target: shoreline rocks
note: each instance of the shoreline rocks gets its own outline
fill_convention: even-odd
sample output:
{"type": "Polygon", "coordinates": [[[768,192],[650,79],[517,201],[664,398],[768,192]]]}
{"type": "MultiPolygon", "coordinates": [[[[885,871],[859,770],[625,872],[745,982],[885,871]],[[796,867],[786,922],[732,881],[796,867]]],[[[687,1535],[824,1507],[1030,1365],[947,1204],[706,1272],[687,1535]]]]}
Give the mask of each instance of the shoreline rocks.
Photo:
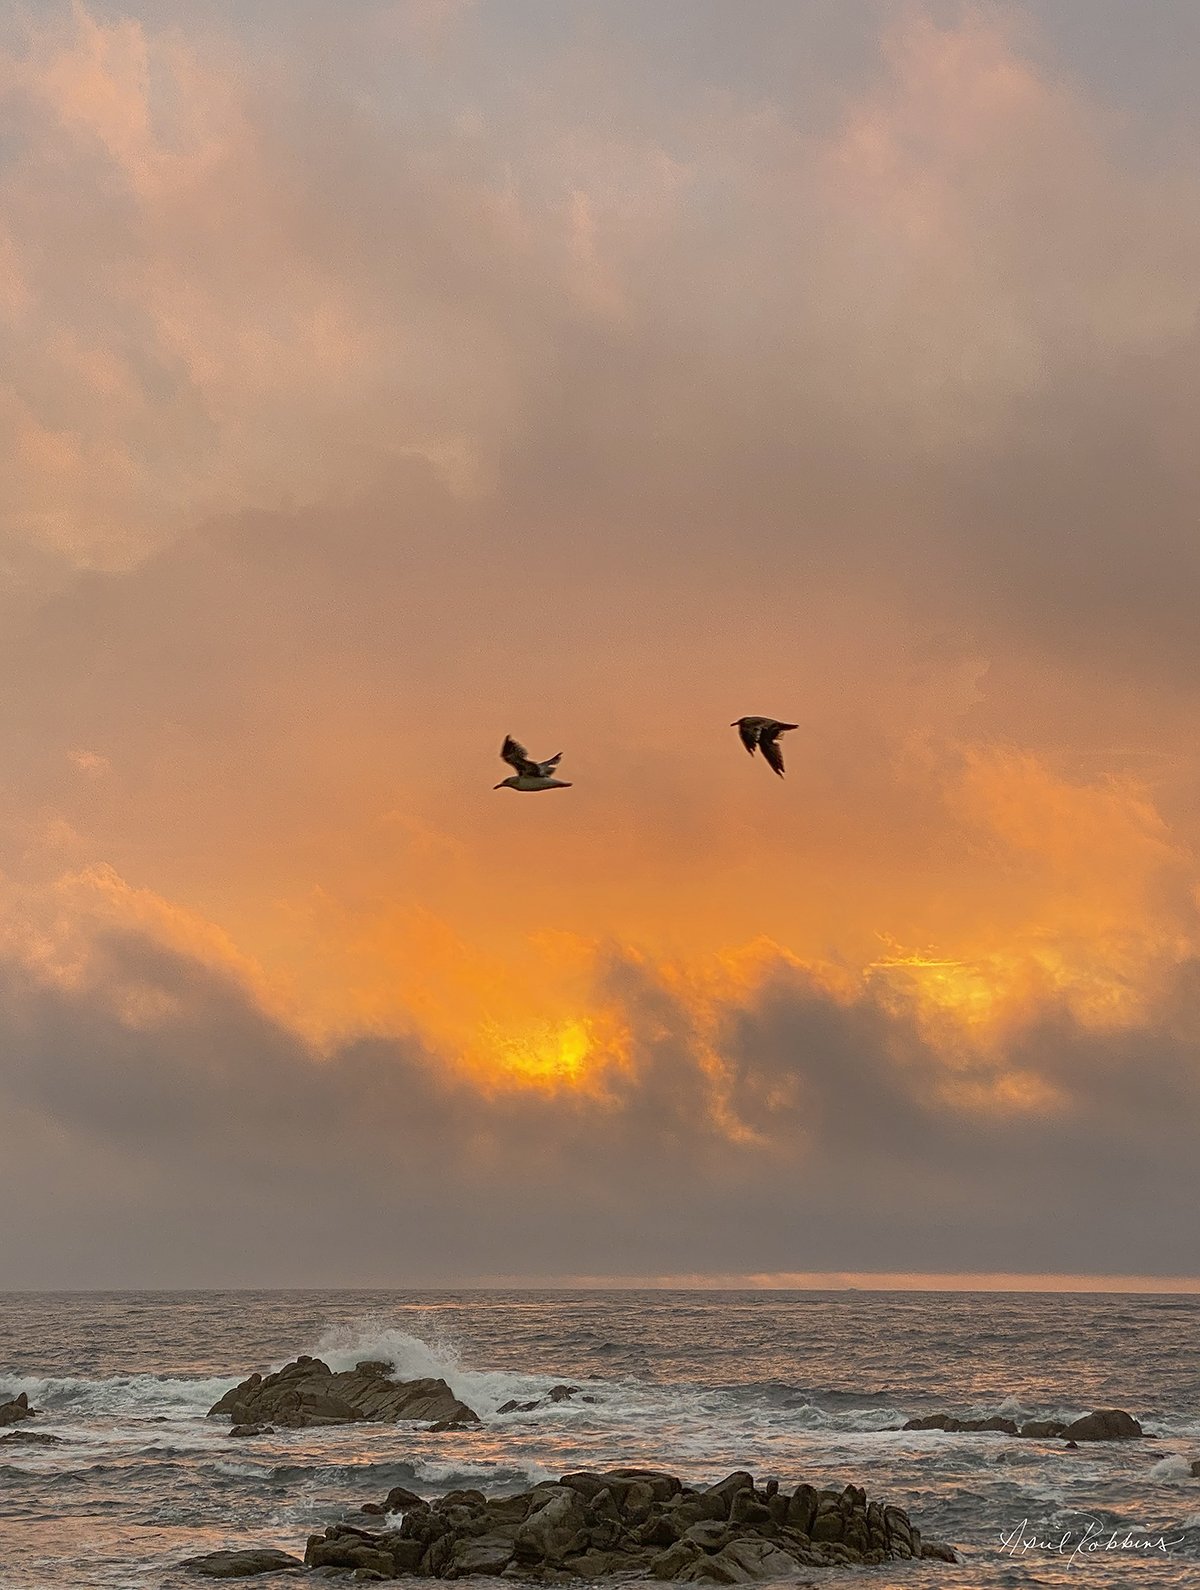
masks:
{"type": "Polygon", "coordinates": [[[391,1378],[393,1364],[376,1361],[359,1361],[354,1370],[336,1373],[320,1359],[303,1355],[272,1375],[253,1374],[221,1397],[209,1411],[209,1417],[228,1417],[239,1434],[266,1433],[262,1427],[302,1428],[362,1421],[391,1422],[406,1420],[430,1421],[435,1428],[460,1429],[480,1422],[477,1414],[458,1398],[443,1379],[426,1379],[404,1382],[391,1378]]]}
{"type": "Polygon", "coordinates": [[[794,1578],[805,1568],[879,1564],[891,1560],[958,1560],[951,1546],[924,1540],[903,1509],[869,1500],[862,1488],[822,1489],[803,1483],[788,1493],[773,1479],[761,1487],[743,1470],[705,1489],[691,1487],[667,1472],[628,1468],[568,1474],[515,1495],[489,1498],[476,1489],[452,1491],[430,1502],[396,1487],[373,1511],[399,1506],[402,1515],[397,1526],[377,1531],[342,1522],[308,1538],[304,1564],[324,1576],[390,1579],[405,1577],[454,1578],[482,1575],[547,1583],[614,1578],[726,1584],[794,1578]]]}
{"type": "Polygon", "coordinates": [[[1030,1439],[1061,1439],[1069,1444],[1081,1441],[1116,1441],[1142,1438],[1150,1439],[1137,1420],[1122,1409],[1106,1409],[1095,1411],[1070,1423],[1056,1420],[1032,1420],[1019,1427],[1013,1419],[998,1415],[980,1419],[962,1419],[942,1412],[908,1420],[900,1429],[904,1431],[938,1430],[953,1433],[993,1432],[1030,1439]]]}

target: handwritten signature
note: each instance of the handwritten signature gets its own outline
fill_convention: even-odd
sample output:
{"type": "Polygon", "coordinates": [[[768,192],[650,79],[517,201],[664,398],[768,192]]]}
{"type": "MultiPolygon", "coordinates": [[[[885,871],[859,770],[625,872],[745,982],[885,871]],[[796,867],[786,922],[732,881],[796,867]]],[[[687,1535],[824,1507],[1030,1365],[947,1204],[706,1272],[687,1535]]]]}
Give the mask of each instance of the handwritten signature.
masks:
{"type": "Polygon", "coordinates": [[[1093,1554],[1103,1552],[1119,1552],[1143,1555],[1168,1554],[1185,1539],[1183,1535],[1171,1537],[1137,1526],[1110,1529],[1097,1520],[1081,1514],[1082,1526],[1057,1533],[1040,1533],[1025,1519],[1010,1531],[1002,1531],[999,1538],[1002,1551],[1013,1557],[1033,1552],[1050,1553],[1065,1557],[1069,1564],[1093,1554]]]}

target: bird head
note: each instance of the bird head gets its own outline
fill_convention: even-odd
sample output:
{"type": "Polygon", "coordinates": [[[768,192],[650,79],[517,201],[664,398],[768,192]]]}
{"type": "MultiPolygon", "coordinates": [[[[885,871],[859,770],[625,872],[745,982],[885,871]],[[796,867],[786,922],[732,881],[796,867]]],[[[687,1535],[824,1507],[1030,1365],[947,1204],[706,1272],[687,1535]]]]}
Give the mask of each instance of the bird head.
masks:
{"type": "Polygon", "coordinates": [[[507,787],[515,789],[517,780],[515,775],[507,778],[493,788],[497,790],[507,787]]]}

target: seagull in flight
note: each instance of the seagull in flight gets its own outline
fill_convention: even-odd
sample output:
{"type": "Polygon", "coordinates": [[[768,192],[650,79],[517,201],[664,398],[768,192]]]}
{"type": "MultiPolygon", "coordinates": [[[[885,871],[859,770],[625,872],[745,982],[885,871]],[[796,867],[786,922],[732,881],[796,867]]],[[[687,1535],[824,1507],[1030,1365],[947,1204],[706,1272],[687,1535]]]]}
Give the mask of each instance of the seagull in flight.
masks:
{"type": "Polygon", "coordinates": [[[784,732],[794,729],[799,725],[782,722],[763,716],[744,716],[730,725],[737,728],[742,742],[751,757],[757,748],[777,775],[784,776],[782,750],[778,743],[779,736],[784,732]]]}
{"type": "Polygon", "coordinates": [[[532,760],[524,747],[510,736],[506,736],[500,755],[514,770],[514,774],[496,785],[494,789],[509,788],[520,791],[536,791],[572,787],[569,782],[558,780],[553,775],[562,756],[561,752],[542,762],[532,760]]]}

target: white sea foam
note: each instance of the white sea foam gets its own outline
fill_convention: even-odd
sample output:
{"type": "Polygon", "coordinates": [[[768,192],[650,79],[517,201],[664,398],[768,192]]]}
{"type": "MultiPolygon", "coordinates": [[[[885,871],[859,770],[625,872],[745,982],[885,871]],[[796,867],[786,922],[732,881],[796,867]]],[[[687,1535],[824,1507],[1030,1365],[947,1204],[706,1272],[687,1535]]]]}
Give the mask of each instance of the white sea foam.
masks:
{"type": "Polygon", "coordinates": [[[1170,1483],[1182,1481],[1190,1482],[1193,1478],[1191,1472],[1189,1459],[1181,1454],[1171,1454],[1153,1464],[1149,1471],[1149,1478],[1163,1482],[1170,1483]]]}
{"type": "Polygon", "coordinates": [[[0,1390],[12,1397],[24,1392],[33,1406],[64,1415],[149,1416],[182,1417],[205,1412],[233,1382],[230,1377],[179,1378],[136,1373],[99,1379],[7,1376],[0,1383],[0,1390]]]}
{"type": "MultiPolygon", "coordinates": [[[[550,1377],[505,1370],[480,1370],[464,1363],[457,1345],[449,1341],[428,1340],[376,1318],[329,1329],[323,1335],[313,1352],[337,1371],[353,1368],[357,1361],[374,1359],[392,1362],[396,1378],[403,1380],[438,1378],[446,1380],[456,1395],[484,1417],[491,1417],[506,1401],[530,1401],[544,1395],[554,1382],[550,1377]]],[[[556,1408],[570,1407],[566,1403],[550,1406],[556,1408]]]]}

